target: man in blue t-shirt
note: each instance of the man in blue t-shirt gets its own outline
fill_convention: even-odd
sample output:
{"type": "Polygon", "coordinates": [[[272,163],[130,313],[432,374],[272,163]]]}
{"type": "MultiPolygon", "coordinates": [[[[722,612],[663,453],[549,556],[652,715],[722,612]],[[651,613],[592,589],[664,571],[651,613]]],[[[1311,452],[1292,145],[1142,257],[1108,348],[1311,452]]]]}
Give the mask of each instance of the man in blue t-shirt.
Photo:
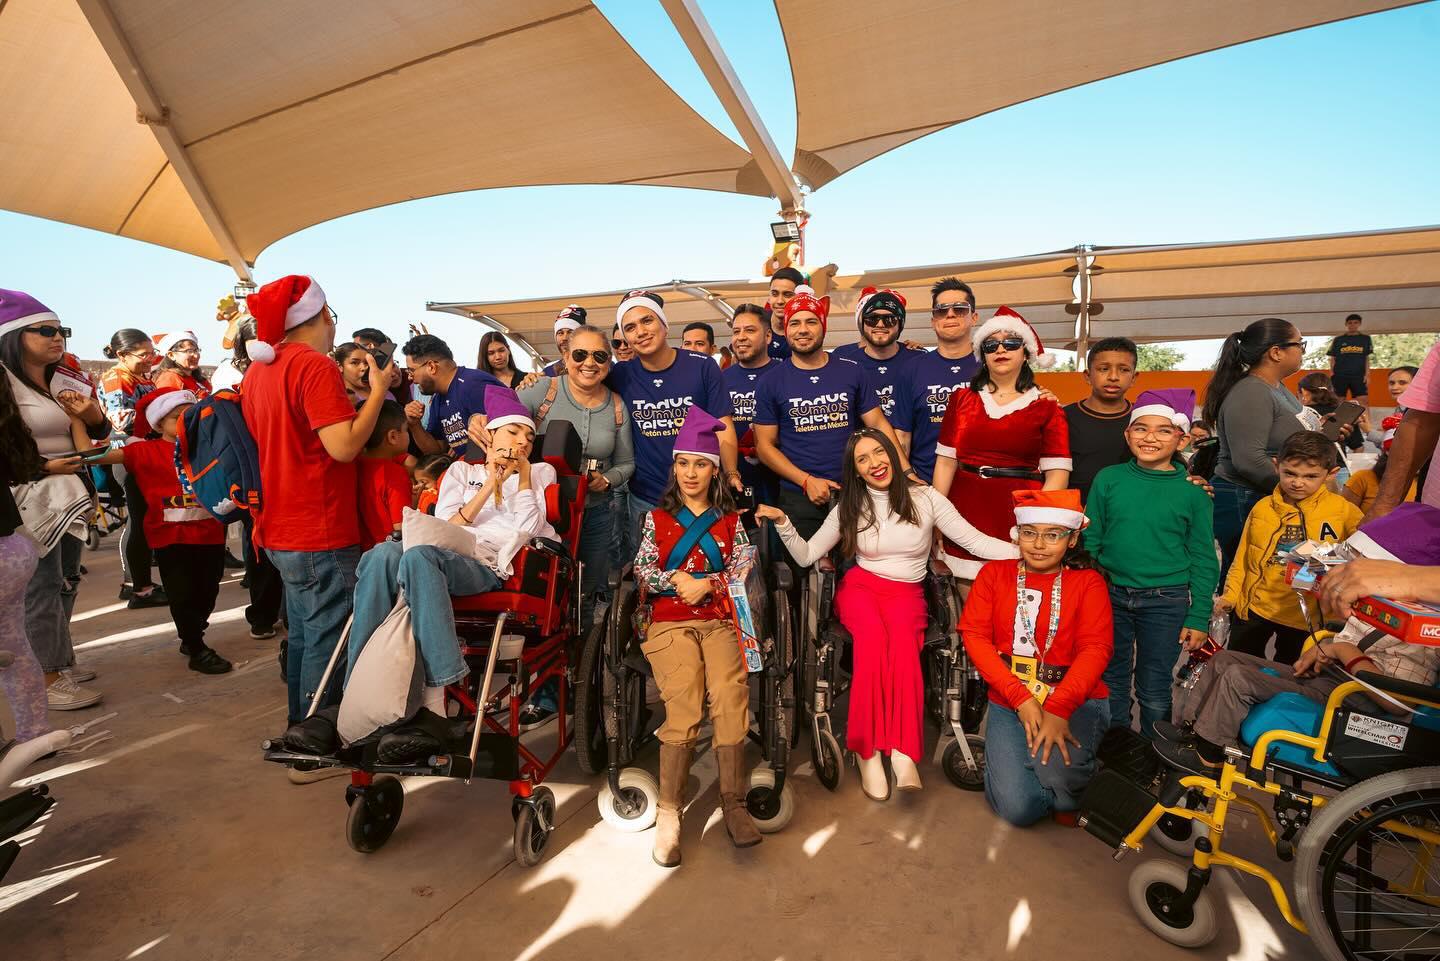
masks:
{"type": "Polygon", "coordinates": [[[784,306],[795,294],[798,287],[808,284],[804,274],[794,267],[781,267],[771,277],[765,308],[765,316],[767,327],[767,351],[769,356],[776,359],[788,359],[791,352],[785,337],[777,329],[783,319],[784,306]]]}
{"type": "Polygon", "coordinates": [[[900,338],[906,319],[905,300],[900,294],[890,289],[873,290],[864,294],[856,305],[856,320],[861,340],[857,343],[841,345],[831,351],[833,356],[854,361],[867,373],[877,393],[883,411],[888,420],[894,421],[894,397],[897,384],[910,377],[909,367],[920,353],[902,344],[900,338]]]}
{"type": "Polygon", "coordinates": [[[557,351],[557,359],[543,368],[543,374],[548,377],[564,376],[567,372],[567,357],[569,341],[573,332],[585,324],[587,319],[587,312],[585,308],[575,304],[571,304],[561,310],[557,316],[553,329],[554,340],[557,351]]]}
{"type": "Polygon", "coordinates": [[[721,372],[722,382],[729,394],[733,412],[733,421],[741,456],[738,466],[744,483],[754,489],[758,501],[773,503],[776,495],[776,480],[773,474],[759,463],[751,430],[754,417],[757,391],[762,378],[776,370],[781,364],[767,353],[767,339],[771,330],[762,310],[754,304],[744,304],[738,308],[731,321],[731,350],[736,362],[721,372]]]}
{"type": "Polygon", "coordinates": [[[450,348],[441,338],[426,333],[414,337],[402,347],[413,382],[421,393],[432,397],[428,412],[420,401],[412,401],[404,407],[411,440],[422,453],[445,453],[454,458],[465,457],[469,441],[467,430],[473,416],[484,415],[484,392],[487,385],[503,386],[497,378],[479,370],[457,366],[450,348]]]}
{"type": "Polygon", "coordinates": [[[636,469],[629,483],[629,509],[636,532],[635,543],[639,543],[639,527],[647,513],[656,507],[670,479],[675,439],[690,408],[697,405],[726,425],[720,437],[722,467],[726,480],[735,490],[744,486],[737,468],[737,445],[729,396],[724,388],[718,366],[708,357],[669,346],[663,299],[651,291],[631,291],[616,311],[622,334],[635,351],[636,359],[614,365],[606,383],[623,397],[630,410],[636,469]]]}
{"type": "Polygon", "coordinates": [[[978,364],[969,336],[975,320],[975,297],[970,287],[955,277],[947,277],[932,286],[932,325],[938,345],[936,350],[917,353],[908,367],[906,375],[897,382],[892,423],[916,473],[928,483],[932,480],[939,434],[951,394],[957,389],[968,385],[977,371],[978,364]]]}
{"type": "MultiPolygon", "coordinates": [[[[830,299],[817,299],[807,290],[797,293],[786,305],[782,329],[793,354],[760,382],[756,397],[754,431],[759,459],[781,479],[779,505],[804,538],[812,537],[823,521],[842,476],[844,452],[852,433],[863,424],[886,433],[894,443],[895,435],[881,410],[875,393],[859,364],[831,356],[823,348],[830,299]]],[[[912,474],[902,452],[899,471],[912,474]]]]}

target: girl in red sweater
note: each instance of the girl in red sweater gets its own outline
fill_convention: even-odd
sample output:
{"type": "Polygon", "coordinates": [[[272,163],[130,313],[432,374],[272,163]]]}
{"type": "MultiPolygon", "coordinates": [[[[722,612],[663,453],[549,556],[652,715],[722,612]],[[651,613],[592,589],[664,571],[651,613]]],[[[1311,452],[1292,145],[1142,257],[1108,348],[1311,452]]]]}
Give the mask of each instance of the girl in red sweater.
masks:
{"type": "Polygon", "coordinates": [[[1053,813],[1074,811],[1096,768],[1095,751],[1109,724],[1108,691],[1101,678],[1112,654],[1112,613],[1105,579],[1077,543],[1086,521],[1078,490],[1013,492],[1020,559],[991,561],[979,570],[959,625],[968,654],[988,685],[991,703],[986,726],[985,794],[995,812],[1011,824],[1025,827],[1053,813]]]}

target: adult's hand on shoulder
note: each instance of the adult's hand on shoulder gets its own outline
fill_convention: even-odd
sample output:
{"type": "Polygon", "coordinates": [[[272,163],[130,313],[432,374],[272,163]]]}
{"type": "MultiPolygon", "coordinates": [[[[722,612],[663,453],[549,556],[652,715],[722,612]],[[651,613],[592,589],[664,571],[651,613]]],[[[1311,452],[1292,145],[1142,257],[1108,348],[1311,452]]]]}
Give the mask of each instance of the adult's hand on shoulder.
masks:
{"type": "Polygon", "coordinates": [[[1052,401],[1058,405],[1060,405],[1060,401],[1057,395],[1044,386],[1036,385],[1041,399],[1052,401]]]}
{"type": "Polygon", "coordinates": [[[525,375],[515,389],[518,391],[525,389],[539,382],[544,372],[530,372],[525,375]]]}
{"type": "Polygon", "coordinates": [[[1187,474],[1187,480],[1191,483],[1200,487],[1213,499],[1214,494],[1213,487],[1210,482],[1201,476],[1192,474],[1187,474]]]}

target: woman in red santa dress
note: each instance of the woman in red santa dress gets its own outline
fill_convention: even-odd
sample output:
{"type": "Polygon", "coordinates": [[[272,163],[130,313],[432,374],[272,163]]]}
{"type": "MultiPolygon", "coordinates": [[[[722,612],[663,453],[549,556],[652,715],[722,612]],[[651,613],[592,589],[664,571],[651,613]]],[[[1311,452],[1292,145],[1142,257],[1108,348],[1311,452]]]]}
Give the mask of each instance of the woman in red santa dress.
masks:
{"type": "MultiPolygon", "coordinates": [[[[982,533],[1002,539],[1008,539],[1013,522],[1012,493],[1018,490],[1059,490],[1067,488],[1071,465],[1067,421],[1057,400],[1037,388],[1031,364],[1045,369],[1054,365],[1054,355],[1045,352],[1036,332],[1020,314],[1002,305],[989,320],[974,329],[971,342],[981,363],[970,386],[952,393],[937,444],[933,486],[948,498],[963,518],[982,533]]],[[[955,575],[972,581],[983,560],[947,540],[947,562],[955,575]]]]}

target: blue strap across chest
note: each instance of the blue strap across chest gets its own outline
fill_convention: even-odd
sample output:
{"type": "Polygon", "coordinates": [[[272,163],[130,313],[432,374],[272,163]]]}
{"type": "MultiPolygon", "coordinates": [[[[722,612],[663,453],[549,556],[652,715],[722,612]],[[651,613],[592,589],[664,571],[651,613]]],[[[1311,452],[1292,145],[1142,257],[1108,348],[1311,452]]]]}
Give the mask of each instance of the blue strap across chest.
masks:
{"type": "Polygon", "coordinates": [[[720,517],[720,513],[712,507],[697,516],[687,507],[683,507],[674,517],[686,529],[666,558],[664,570],[679,570],[692,550],[698,545],[707,560],[706,573],[715,573],[723,570],[725,564],[723,555],[710,529],[720,517]]]}

